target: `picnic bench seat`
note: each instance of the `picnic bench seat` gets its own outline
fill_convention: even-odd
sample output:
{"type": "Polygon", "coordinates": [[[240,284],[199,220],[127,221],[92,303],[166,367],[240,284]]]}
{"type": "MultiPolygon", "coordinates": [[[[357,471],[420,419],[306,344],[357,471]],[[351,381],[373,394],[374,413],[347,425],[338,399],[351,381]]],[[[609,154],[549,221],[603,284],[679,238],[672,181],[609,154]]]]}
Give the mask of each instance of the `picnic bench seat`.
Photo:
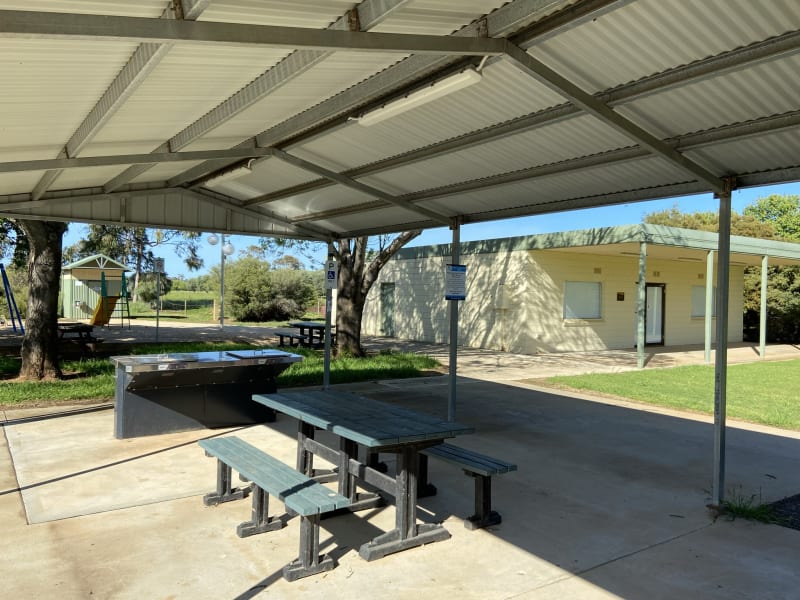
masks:
{"type": "Polygon", "coordinates": [[[301,473],[288,465],[235,436],[201,440],[198,442],[208,455],[217,458],[217,491],[204,496],[204,503],[209,506],[246,497],[247,491],[231,488],[231,470],[235,470],[244,478],[252,483],[252,520],[240,524],[237,528],[237,536],[244,537],[282,528],[285,524],[283,519],[269,516],[268,500],[270,495],[282,501],[288,510],[301,516],[299,557],[284,567],[282,576],[289,581],[332,569],[336,566],[333,558],[327,555],[319,556],[319,523],[321,514],[349,506],[348,499],[301,473]]]}
{"type": "Polygon", "coordinates": [[[61,351],[73,356],[77,353],[82,358],[92,358],[96,356],[99,345],[103,343],[104,339],[91,336],[79,338],[65,338],[59,339],[59,346],[61,351]]]}
{"type": "Polygon", "coordinates": [[[428,482],[427,465],[427,458],[435,458],[461,467],[466,474],[474,478],[475,484],[475,513],[464,521],[465,527],[472,530],[502,523],[500,514],[491,509],[491,476],[517,470],[517,465],[450,444],[444,443],[421,450],[419,477],[421,484],[420,495],[432,495],[436,494],[436,488],[428,482]]]}
{"type": "Polygon", "coordinates": [[[296,331],[279,330],[275,332],[279,339],[279,346],[284,347],[284,346],[293,347],[308,344],[310,335],[305,334],[301,334],[296,331]]]}

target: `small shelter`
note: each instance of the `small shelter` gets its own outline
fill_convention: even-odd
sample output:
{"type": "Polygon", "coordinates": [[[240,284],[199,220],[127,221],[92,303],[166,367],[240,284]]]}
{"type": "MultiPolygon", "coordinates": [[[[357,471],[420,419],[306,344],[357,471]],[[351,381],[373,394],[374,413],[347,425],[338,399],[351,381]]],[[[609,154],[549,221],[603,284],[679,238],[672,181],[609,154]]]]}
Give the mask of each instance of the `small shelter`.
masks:
{"type": "Polygon", "coordinates": [[[61,289],[63,302],[62,307],[62,315],[69,319],[91,319],[93,324],[104,325],[108,323],[118,300],[127,294],[125,272],[129,270],[125,265],[107,256],[98,254],[80,260],[62,267],[61,289]]]}

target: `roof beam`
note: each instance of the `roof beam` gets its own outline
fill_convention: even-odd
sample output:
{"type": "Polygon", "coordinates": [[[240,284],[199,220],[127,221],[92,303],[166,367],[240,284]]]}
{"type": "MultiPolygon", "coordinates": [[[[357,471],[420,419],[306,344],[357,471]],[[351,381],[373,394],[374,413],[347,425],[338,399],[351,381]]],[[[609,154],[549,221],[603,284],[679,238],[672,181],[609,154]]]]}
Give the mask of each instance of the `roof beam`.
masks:
{"type": "MultiPolygon", "coordinates": [[[[653,156],[647,149],[636,146],[631,147],[529,168],[464,182],[429,190],[424,190],[398,196],[398,200],[414,203],[478,191],[495,186],[515,183],[602,166],[607,166],[615,163],[647,158],[653,156]]],[[[756,135],[761,135],[793,128],[800,126],[800,110],[785,114],[686,135],[664,142],[677,151],[686,152],[700,149],[718,143],[743,140],[756,135]]],[[[352,213],[386,208],[386,202],[376,201],[375,202],[305,215],[301,218],[293,218],[292,223],[320,220],[352,213]]],[[[708,188],[694,186],[691,193],[701,193],[708,188]]],[[[749,180],[752,176],[745,175],[743,180],[749,180]]]]}
{"type": "Polygon", "coordinates": [[[356,181],[340,174],[279,150],[273,150],[273,156],[287,163],[317,174],[336,182],[346,187],[374,197],[412,212],[420,214],[440,224],[449,226],[451,219],[434,211],[419,207],[384,192],[378,189],[356,181]]]}
{"type": "Polygon", "coordinates": [[[268,148],[233,148],[235,149],[219,150],[154,153],[81,157],[34,160],[10,162],[0,162],[0,173],[46,170],[61,170],[75,168],[98,167],[119,165],[140,164],[152,165],[157,164],[225,158],[230,159],[253,158],[272,155],[272,150],[268,148]]]}
{"type": "MultiPolygon", "coordinates": [[[[137,49],[129,61],[71,137],[64,148],[59,154],[59,158],[76,157],[98,132],[111,118],[167,53],[171,50],[171,45],[149,44],[142,44],[137,49]]],[[[61,173],[60,169],[45,173],[32,191],[32,198],[35,200],[41,197],[52,185],[61,173]]]]}
{"type": "MultiPolygon", "coordinates": [[[[152,194],[161,195],[173,193],[201,198],[205,201],[209,201],[221,207],[258,221],[264,221],[288,230],[280,235],[293,235],[305,237],[317,240],[326,240],[332,237],[332,233],[310,225],[298,225],[283,217],[273,214],[243,207],[233,201],[211,192],[204,192],[182,188],[152,188],[135,191],[118,192],[110,194],[67,195],[35,201],[27,200],[13,202],[0,203],[0,214],[15,218],[32,218],[25,212],[62,203],[73,203],[78,201],[101,202],[111,200],[135,201],[139,199],[145,199],[152,194]]],[[[48,215],[34,218],[59,220],[58,216],[48,215]]],[[[120,224],[120,219],[103,219],[103,222],[120,224]]],[[[123,223],[130,224],[129,220],[123,223]]],[[[148,226],[154,226],[151,222],[148,226]]]]}
{"type": "MultiPolygon", "coordinates": [[[[245,141],[239,145],[277,146],[326,122],[326,128],[334,127],[344,122],[332,123],[335,119],[348,115],[370,103],[396,92],[430,74],[457,63],[458,59],[436,56],[412,56],[331,98],[276,125],[245,141]]],[[[486,32],[490,38],[501,38],[510,35],[531,22],[571,4],[571,0],[514,0],[486,16],[485,21],[472,23],[455,33],[450,37],[475,36],[481,34],[485,22],[486,32]]],[[[197,180],[216,170],[226,167],[228,163],[219,161],[201,164],[171,179],[169,185],[180,185],[197,180]]],[[[284,151],[290,148],[281,147],[284,151]]]]}
{"type": "MultiPolygon", "coordinates": [[[[140,45],[100,99],[69,139],[58,158],[75,158],[134,92],[172,48],[172,44],[157,44],[148,43],[140,45]]],[[[44,173],[31,193],[32,200],[37,200],[48,190],[61,174],[61,170],[52,170],[44,173]]],[[[211,0],[184,0],[180,6],[185,19],[196,19],[211,0]]],[[[174,19],[175,15],[171,5],[163,11],[160,18],[166,20],[174,19]]]]}
{"type": "MultiPolygon", "coordinates": [[[[609,90],[595,94],[595,98],[611,106],[618,106],[648,96],[664,92],[679,86],[700,81],[731,71],[738,70],[800,50],[800,32],[792,32],[682,66],[609,90]]],[[[511,135],[519,134],[543,126],[550,125],[583,113],[578,107],[572,104],[564,104],[493,126],[416,150],[384,159],[364,166],[342,172],[353,179],[375,174],[452,152],[459,151],[511,135]]],[[[329,180],[320,179],[247,200],[244,205],[262,204],[333,185],[329,180]]]]}
{"type": "Polygon", "coordinates": [[[178,188],[188,195],[195,195],[211,201],[220,206],[248,217],[261,220],[266,220],[294,231],[298,234],[317,240],[328,240],[332,238],[332,233],[313,226],[308,226],[298,225],[287,219],[271,214],[267,214],[244,207],[234,202],[221,198],[218,194],[205,190],[178,188]]]}
{"type": "Polygon", "coordinates": [[[544,85],[562,95],[588,113],[596,117],[624,134],[653,153],[666,159],[688,172],[694,177],[708,185],[714,193],[724,193],[726,188],[721,178],[678,152],[663,141],[615,111],[610,107],[596,98],[530,55],[526,51],[512,43],[508,42],[506,48],[506,54],[520,70],[528,74],[544,85]]]}
{"type": "Polygon", "coordinates": [[[127,41],[146,43],[200,44],[342,51],[357,51],[467,56],[490,56],[503,54],[503,41],[491,38],[382,33],[370,33],[234,23],[184,21],[103,15],[18,11],[0,11],[0,38],[11,37],[127,41]]]}
{"type": "MultiPolygon", "coordinates": [[[[224,123],[330,56],[331,52],[308,50],[301,50],[292,53],[199,119],[185,128],[155,150],[155,152],[177,151],[224,123]]],[[[364,0],[356,9],[355,13],[351,12],[341,17],[331,25],[330,29],[348,31],[352,25],[351,15],[355,14],[359,25],[365,31],[377,25],[407,3],[410,0],[364,0]]],[[[127,169],[105,184],[104,188],[106,192],[112,191],[131,181],[146,171],[150,166],[139,165],[127,169]]]]}

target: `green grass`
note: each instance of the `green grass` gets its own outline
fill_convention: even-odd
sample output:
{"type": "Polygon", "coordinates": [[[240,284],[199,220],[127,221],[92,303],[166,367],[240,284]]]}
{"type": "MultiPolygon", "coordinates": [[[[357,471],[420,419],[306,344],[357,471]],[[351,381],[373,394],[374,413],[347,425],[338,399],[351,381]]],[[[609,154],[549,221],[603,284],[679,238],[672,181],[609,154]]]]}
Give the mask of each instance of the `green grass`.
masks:
{"type": "MultiPolygon", "coordinates": [[[[660,406],[709,414],[713,414],[714,391],[714,366],[686,366],[664,369],[651,369],[620,373],[554,377],[546,379],[545,383],[557,386],[601,393],[660,406]]],[[[729,417],[787,429],[800,430],[800,404],[796,400],[797,381],[800,381],[800,360],[787,361],[762,362],[728,366],[727,374],[727,413],[729,417]]]]}
{"type": "MultiPolygon", "coordinates": [[[[213,313],[213,303],[219,296],[212,292],[194,292],[182,290],[171,292],[162,298],[162,309],[159,313],[159,318],[166,321],[180,321],[198,323],[216,323],[218,318],[213,313]]],[[[129,307],[132,319],[156,319],[156,310],[148,302],[130,302],[129,307]]],[[[232,319],[230,309],[226,302],[225,323],[231,325],[238,324],[271,327],[280,327],[286,325],[286,320],[254,323],[239,322],[232,319]]],[[[297,320],[315,320],[324,319],[324,315],[310,311],[297,320]]],[[[119,315],[115,312],[114,319],[119,319],[119,315]]]]}
{"type": "MultiPolygon", "coordinates": [[[[113,399],[115,382],[113,363],[107,359],[92,359],[77,361],[65,361],[61,366],[68,378],[62,381],[20,382],[9,380],[18,374],[20,366],[19,358],[0,357],[0,376],[7,379],[0,382],[0,406],[10,407],[28,405],[42,405],[75,401],[101,400],[105,401],[113,399]]],[[[430,357],[407,353],[383,353],[362,359],[346,358],[333,358],[331,365],[331,383],[341,383],[381,379],[416,377],[441,365],[430,357]]],[[[323,376],[323,356],[321,351],[302,349],[292,349],[295,353],[303,355],[304,361],[292,365],[278,377],[278,388],[315,385],[321,385],[323,376]]],[[[261,347],[237,343],[205,343],[166,344],[143,344],[131,349],[130,354],[174,353],[225,350],[261,347]]]]}
{"type": "Polygon", "coordinates": [[[730,521],[739,518],[767,523],[783,524],[783,520],[778,515],[773,507],[768,504],[762,503],[761,493],[748,495],[744,494],[740,486],[739,488],[729,492],[728,499],[724,500],[722,504],[723,513],[730,521]]]}

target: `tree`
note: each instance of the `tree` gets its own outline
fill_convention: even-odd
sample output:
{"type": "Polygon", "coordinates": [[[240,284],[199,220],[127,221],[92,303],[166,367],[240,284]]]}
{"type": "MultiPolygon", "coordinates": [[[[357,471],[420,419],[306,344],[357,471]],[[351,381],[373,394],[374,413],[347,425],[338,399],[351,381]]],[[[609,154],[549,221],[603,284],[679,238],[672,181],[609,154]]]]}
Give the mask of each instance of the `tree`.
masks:
{"type": "MultiPolygon", "coordinates": [[[[800,197],[772,195],[745,207],[742,216],[733,211],[731,218],[731,232],[735,235],[765,239],[785,239],[800,242],[800,197]]],[[[800,340],[800,270],[796,267],[769,267],[767,292],[767,327],[768,341],[794,343],[800,340]]],[[[657,224],[716,232],[718,228],[718,214],[713,212],[699,213],[682,213],[674,206],[672,209],[648,214],[644,219],[645,223],[657,224]]],[[[744,273],[744,325],[746,331],[757,331],[760,323],[761,297],[761,275],[759,267],[746,267],[744,273]]]]}
{"type": "Polygon", "coordinates": [[[21,350],[22,364],[19,379],[30,380],[61,378],[62,374],[58,361],[58,337],[57,333],[58,301],[62,255],[62,239],[67,227],[66,223],[29,220],[17,220],[16,224],[26,237],[28,248],[28,273],[30,285],[28,294],[26,327],[21,350]]]}
{"type": "Polygon", "coordinates": [[[770,223],[774,228],[778,236],[786,240],[800,241],[800,195],[773,195],[759,199],[755,203],[745,207],[744,214],[752,217],[763,223],[770,223]]]}
{"type": "Polygon", "coordinates": [[[339,240],[333,243],[333,254],[338,263],[339,273],[337,296],[337,320],[336,318],[338,352],[345,355],[364,356],[364,351],[361,345],[361,326],[366,298],[380,271],[393,255],[407,243],[421,234],[421,229],[399,233],[393,240],[386,236],[379,236],[376,248],[369,248],[369,238],[365,237],[339,240]]]}
{"type": "MultiPolygon", "coordinates": [[[[675,205],[671,209],[650,213],[644,216],[643,222],[650,224],[660,225],[712,232],[719,232],[719,216],[717,212],[682,213],[675,205]]],[[[745,215],[740,215],[733,210],[731,216],[731,233],[735,235],[765,239],[774,239],[778,237],[776,230],[770,222],[760,220],[755,215],[748,213],[745,208],[745,215]]]]}
{"type": "Polygon", "coordinates": [[[302,270],[304,267],[303,262],[291,255],[287,254],[280,257],[273,261],[272,265],[274,269],[279,269],[302,270]]]}
{"type": "Polygon", "coordinates": [[[177,255],[182,257],[189,270],[196,270],[204,265],[198,254],[199,233],[132,227],[101,225],[90,225],[87,238],[64,250],[65,259],[70,262],[96,254],[104,254],[130,267],[134,273],[132,291],[133,301],[139,300],[139,285],[144,272],[152,271],[155,258],[153,250],[157,247],[170,246],[177,255]]]}

